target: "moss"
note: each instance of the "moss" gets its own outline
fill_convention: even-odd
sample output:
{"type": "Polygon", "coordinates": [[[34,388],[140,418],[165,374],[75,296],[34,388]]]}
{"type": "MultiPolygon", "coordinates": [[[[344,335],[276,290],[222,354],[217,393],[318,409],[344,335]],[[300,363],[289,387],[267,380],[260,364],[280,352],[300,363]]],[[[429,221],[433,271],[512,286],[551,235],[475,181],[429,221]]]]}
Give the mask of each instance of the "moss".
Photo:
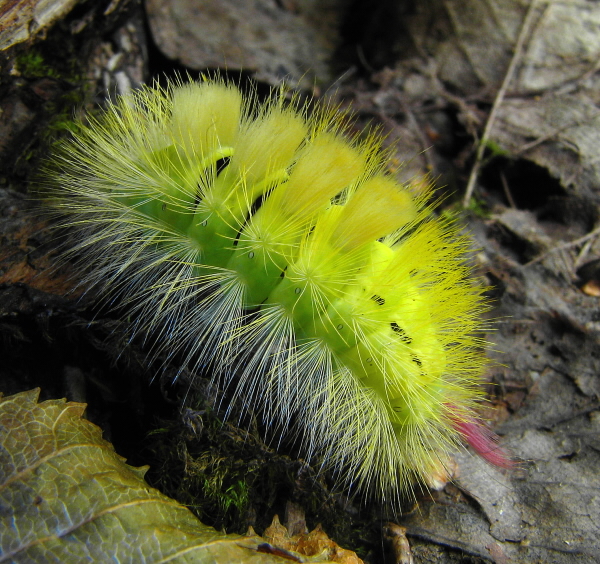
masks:
{"type": "Polygon", "coordinates": [[[507,150],[503,149],[498,143],[491,139],[487,139],[485,145],[486,149],[490,152],[488,159],[501,156],[508,156],[511,154],[507,150]]]}
{"type": "Polygon", "coordinates": [[[462,201],[456,200],[443,208],[440,212],[440,216],[444,219],[462,225],[466,223],[466,213],[485,220],[491,216],[491,212],[485,200],[477,195],[473,195],[470,200],[469,204],[466,209],[463,208],[462,201]]]}
{"type": "Polygon", "coordinates": [[[82,107],[89,96],[89,88],[83,73],[83,62],[86,58],[77,55],[77,50],[73,42],[63,38],[50,37],[45,42],[16,54],[14,68],[20,76],[19,81],[15,82],[11,95],[34,112],[34,116],[11,140],[11,147],[7,153],[3,155],[4,164],[11,177],[29,179],[35,174],[39,163],[51,149],[55,141],[78,128],[76,116],[77,108],[82,107]]]}
{"type": "Polygon", "coordinates": [[[36,78],[50,77],[51,78],[61,78],[62,74],[58,69],[51,67],[39,50],[34,48],[23,52],[16,57],[15,63],[17,72],[22,76],[29,79],[36,78]]]}
{"type": "Polygon", "coordinates": [[[232,508],[236,509],[241,514],[246,508],[249,501],[249,490],[247,482],[243,479],[239,479],[227,486],[224,483],[224,479],[227,475],[221,475],[217,472],[205,476],[204,481],[203,490],[209,500],[215,503],[225,512],[232,508]]]}
{"type": "Polygon", "coordinates": [[[486,203],[483,199],[478,197],[475,195],[471,197],[467,210],[477,217],[482,219],[486,219],[490,217],[491,213],[486,203]]]}

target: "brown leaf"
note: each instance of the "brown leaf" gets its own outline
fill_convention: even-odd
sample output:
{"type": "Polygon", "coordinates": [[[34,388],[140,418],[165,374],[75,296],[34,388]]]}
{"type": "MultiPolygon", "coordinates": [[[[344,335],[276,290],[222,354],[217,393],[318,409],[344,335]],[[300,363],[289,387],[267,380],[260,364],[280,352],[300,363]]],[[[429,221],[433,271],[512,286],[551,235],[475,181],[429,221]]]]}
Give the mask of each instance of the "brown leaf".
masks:
{"type": "Polygon", "coordinates": [[[84,562],[223,562],[282,563],[290,560],[258,550],[264,541],[256,536],[225,535],[203,524],[186,508],[147,485],[143,478],[147,469],[128,466],[108,442],[102,439],[100,429],[82,417],[85,404],[52,399],[38,404],[39,388],[30,391],[0,399],[0,561],[31,563],[61,562],[66,564],[84,562]]]}
{"type": "Polygon", "coordinates": [[[306,561],[323,562],[322,557],[329,561],[344,564],[362,564],[363,561],[353,552],[340,547],[326,535],[319,524],[312,532],[304,532],[290,536],[287,528],[281,524],[277,515],[273,519],[272,523],[264,532],[264,537],[271,544],[284,549],[294,555],[301,555],[311,557],[306,561]]]}

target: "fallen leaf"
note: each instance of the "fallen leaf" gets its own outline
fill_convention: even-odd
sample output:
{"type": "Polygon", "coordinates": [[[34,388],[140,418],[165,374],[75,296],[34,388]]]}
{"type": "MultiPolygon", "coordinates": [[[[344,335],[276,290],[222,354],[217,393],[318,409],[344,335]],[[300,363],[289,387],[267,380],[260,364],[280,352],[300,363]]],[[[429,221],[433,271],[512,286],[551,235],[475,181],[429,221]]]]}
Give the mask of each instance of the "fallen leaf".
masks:
{"type": "Polygon", "coordinates": [[[248,562],[257,563],[282,563],[290,560],[258,550],[265,541],[257,536],[225,535],[203,524],[187,509],[148,485],[143,478],[148,467],[136,468],[129,466],[101,436],[100,428],[82,418],[85,404],[56,399],[38,403],[39,389],[0,399],[0,562],[27,563],[133,562],[212,563],[248,562]]]}

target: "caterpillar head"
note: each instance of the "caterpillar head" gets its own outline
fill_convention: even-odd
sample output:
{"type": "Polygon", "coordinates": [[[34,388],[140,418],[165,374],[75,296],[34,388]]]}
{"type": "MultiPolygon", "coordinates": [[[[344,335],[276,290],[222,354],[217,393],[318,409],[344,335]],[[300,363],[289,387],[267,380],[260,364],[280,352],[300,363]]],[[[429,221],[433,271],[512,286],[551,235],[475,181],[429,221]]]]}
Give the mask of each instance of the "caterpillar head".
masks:
{"type": "MultiPolygon", "coordinates": [[[[494,446],[476,418],[476,406],[481,397],[480,378],[484,365],[481,313],[487,308],[480,287],[473,283],[467,258],[470,243],[453,224],[431,214],[429,190],[416,193],[386,173],[386,158],[375,135],[360,142],[347,136],[335,111],[321,105],[312,111],[278,93],[262,104],[222,80],[204,80],[142,89],[112,104],[98,121],[92,119],[64,144],[53,160],[50,205],[76,235],[67,255],[78,256],[85,281],[128,306],[135,331],[155,333],[159,351],[196,370],[208,366],[217,384],[250,405],[263,407],[264,417],[285,429],[294,421],[307,456],[319,458],[347,484],[393,502],[416,480],[425,480],[445,465],[448,453],[466,437],[482,452],[494,446]]],[[[501,466],[508,460],[500,450],[487,457],[501,466]]]]}

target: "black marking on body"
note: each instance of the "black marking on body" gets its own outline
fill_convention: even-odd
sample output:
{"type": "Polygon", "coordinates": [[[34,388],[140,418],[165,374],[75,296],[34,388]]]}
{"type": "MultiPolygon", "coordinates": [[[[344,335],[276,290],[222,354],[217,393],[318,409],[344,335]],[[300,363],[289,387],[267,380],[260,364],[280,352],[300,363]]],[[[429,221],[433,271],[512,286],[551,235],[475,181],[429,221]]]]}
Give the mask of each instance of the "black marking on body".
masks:
{"type": "Polygon", "coordinates": [[[245,220],[241,227],[237,233],[233,246],[236,247],[240,238],[241,234],[245,228],[250,222],[253,216],[260,208],[269,196],[273,189],[271,189],[266,192],[258,196],[252,204],[245,220]]]}
{"type": "Polygon", "coordinates": [[[214,165],[216,170],[217,175],[221,173],[222,171],[226,169],[230,162],[231,158],[229,157],[224,157],[222,158],[217,160],[214,165]]]}
{"type": "Polygon", "coordinates": [[[411,344],[412,342],[412,338],[410,338],[402,328],[395,322],[391,322],[391,329],[399,336],[401,340],[407,344],[411,344]]]}

